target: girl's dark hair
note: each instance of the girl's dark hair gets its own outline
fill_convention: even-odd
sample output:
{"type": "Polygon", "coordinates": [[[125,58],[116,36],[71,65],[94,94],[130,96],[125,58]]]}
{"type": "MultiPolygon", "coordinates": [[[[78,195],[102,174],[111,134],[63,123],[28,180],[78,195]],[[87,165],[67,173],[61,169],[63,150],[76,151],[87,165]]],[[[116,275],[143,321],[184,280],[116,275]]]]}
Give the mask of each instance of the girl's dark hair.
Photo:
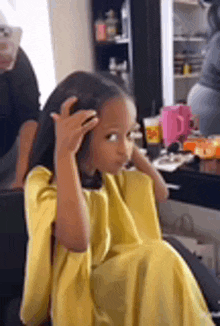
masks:
{"type": "MultiPolygon", "coordinates": [[[[118,85],[112,80],[114,78],[106,78],[98,74],[96,74],[79,71],[71,74],[62,81],[54,90],[47,101],[43,110],[40,114],[39,124],[30,156],[29,166],[26,176],[36,165],[41,165],[49,169],[54,175],[54,159],[55,137],[55,132],[54,123],[50,115],[51,112],[60,113],[62,103],[68,98],[74,96],[78,98],[78,101],[74,107],[72,114],[73,113],[81,109],[87,110],[92,109],[99,113],[102,109],[104,103],[109,100],[115,98],[129,96],[125,88],[118,85]]],[[[89,186],[92,181],[83,172],[81,168],[80,163],[89,151],[89,146],[91,138],[91,131],[85,137],[77,154],[77,161],[82,183],[89,186]]]]}
{"type": "Polygon", "coordinates": [[[217,2],[216,0],[211,2],[211,5],[208,11],[207,18],[209,26],[209,30],[210,29],[208,33],[208,41],[210,40],[215,33],[220,31],[220,1],[218,0],[217,2]]]}

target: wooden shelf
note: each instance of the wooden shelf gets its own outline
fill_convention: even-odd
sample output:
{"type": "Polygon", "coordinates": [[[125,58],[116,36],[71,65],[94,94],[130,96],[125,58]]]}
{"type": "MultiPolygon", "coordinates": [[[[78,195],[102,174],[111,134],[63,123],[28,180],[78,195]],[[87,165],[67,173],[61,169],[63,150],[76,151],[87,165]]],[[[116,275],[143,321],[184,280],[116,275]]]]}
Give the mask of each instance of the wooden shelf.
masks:
{"type": "Polygon", "coordinates": [[[129,39],[128,38],[124,39],[123,38],[121,39],[117,39],[113,41],[109,41],[97,42],[96,40],[95,45],[98,46],[107,46],[112,45],[123,44],[127,44],[129,43],[129,39]]]}
{"type": "Polygon", "coordinates": [[[129,38],[123,38],[125,39],[122,38],[120,39],[116,39],[115,42],[116,44],[120,44],[129,43],[129,38]]]}
{"type": "Polygon", "coordinates": [[[192,74],[185,75],[175,74],[174,77],[176,79],[187,79],[198,78],[200,77],[200,73],[190,73],[192,74]]]}
{"type": "Polygon", "coordinates": [[[199,5],[198,1],[191,2],[184,0],[174,0],[174,4],[182,4],[194,6],[199,6],[199,5]]]}
{"type": "Polygon", "coordinates": [[[181,41],[186,42],[204,42],[205,40],[205,38],[199,37],[188,37],[190,38],[179,36],[174,36],[174,41],[177,42],[183,42],[181,41]]]}

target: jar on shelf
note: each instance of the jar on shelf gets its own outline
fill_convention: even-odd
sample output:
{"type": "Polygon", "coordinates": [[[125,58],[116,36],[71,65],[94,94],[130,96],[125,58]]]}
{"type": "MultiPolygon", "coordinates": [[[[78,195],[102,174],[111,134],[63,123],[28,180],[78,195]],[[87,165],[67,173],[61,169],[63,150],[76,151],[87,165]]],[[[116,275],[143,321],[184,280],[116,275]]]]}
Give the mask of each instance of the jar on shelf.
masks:
{"type": "Polygon", "coordinates": [[[188,75],[192,73],[192,69],[191,65],[188,60],[186,60],[183,66],[183,75],[188,75]]]}
{"type": "Polygon", "coordinates": [[[97,42],[102,42],[107,40],[106,28],[106,24],[105,21],[102,16],[102,14],[100,11],[98,19],[95,22],[95,38],[97,42]]]}
{"type": "Polygon", "coordinates": [[[110,9],[106,14],[107,18],[105,22],[106,24],[106,30],[107,40],[110,41],[111,41],[115,40],[115,36],[117,35],[117,30],[118,18],[117,20],[116,15],[114,11],[114,10],[110,9]]]}

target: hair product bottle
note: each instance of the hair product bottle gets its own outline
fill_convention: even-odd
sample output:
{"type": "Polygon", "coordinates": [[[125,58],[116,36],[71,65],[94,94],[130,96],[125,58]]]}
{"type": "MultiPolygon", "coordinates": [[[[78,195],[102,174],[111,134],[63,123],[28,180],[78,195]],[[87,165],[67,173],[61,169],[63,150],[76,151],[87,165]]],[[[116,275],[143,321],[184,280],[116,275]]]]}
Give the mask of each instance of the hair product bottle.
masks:
{"type": "Polygon", "coordinates": [[[105,21],[102,16],[102,14],[103,13],[99,12],[99,16],[97,20],[95,22],[95,38],[97,42],[102,42],[106,41],[107,37],[106,32],[106,25],[105,21]]]}
{"type": "Polygon", "coordinates": [[[107,40],[110,41],[114,41],[117,34],[117,28],[118,20],[115,16],[115,12],[111,9],[106,14],[107,17],[106,22],[106,26],[107,40]]]}

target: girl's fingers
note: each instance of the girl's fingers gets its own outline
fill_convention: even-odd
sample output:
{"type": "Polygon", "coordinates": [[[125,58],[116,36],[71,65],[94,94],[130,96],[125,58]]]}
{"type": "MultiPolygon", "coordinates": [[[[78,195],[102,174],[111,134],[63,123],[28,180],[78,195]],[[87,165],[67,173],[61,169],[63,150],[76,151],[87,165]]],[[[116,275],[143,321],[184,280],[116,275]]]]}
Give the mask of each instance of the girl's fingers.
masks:
{"type": "Polygon", "coordinates": [[[96,117],[97,117],[97,112],[93,110],[88,110],[84,112],[85,114],[83,115],[85,115],[83,120],[81,124],[83,126],[87,124],[88,122],[96,117]]]}
{"type": "Polygon", "coordinates": [[[74,105],[79,100],[75,97],[70,97],[72,98],[68,98],[61,106],[61,116],[62,118],[66,118],[70,116],[70,110],[74,105]]]}
{"type": "Polygon", "coordinates": [[[79,122],[79,126],[82,126],[88,122],[86,121],[88,121],[94,117],[97,116],[97,112],[91,109],[92,110],[80,110],[73,114],[69,119],[70,123],[74,122],[72,121],[77,121],[78,124],[79,122]]]}
{"type": "Polygon", "coordinates": [[[97,117],[92,118],[89,122],[88,122],[84,124],[83,123],[82,129],[84,134],[85,134],[89,131],[93,129],[98,123],[99,122],[99,118],[97,117]]]}

